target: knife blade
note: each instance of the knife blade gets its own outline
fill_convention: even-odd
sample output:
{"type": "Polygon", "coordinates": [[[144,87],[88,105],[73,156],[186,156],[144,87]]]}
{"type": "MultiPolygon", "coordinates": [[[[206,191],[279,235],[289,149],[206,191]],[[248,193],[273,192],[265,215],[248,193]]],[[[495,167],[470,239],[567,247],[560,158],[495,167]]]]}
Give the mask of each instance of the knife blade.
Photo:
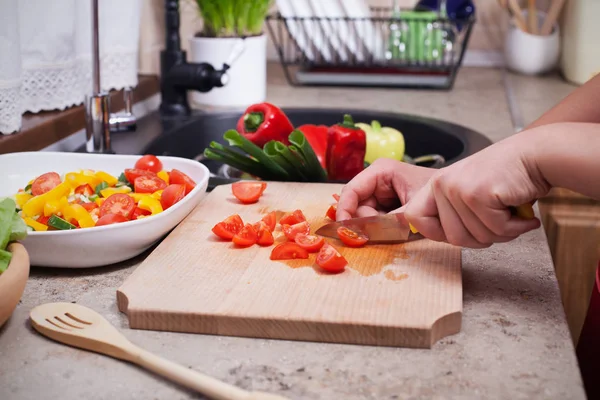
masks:
{"type": "Polygon", "coordinates": [[[349,219],[330,223],[323,226],[318,229],[315,234],[328,237],[338,238],[337,231],[339,227],[346,227],[356,232],[364,233],[369,239],[369,243],[401,243],[425,238],[421,234],[411,232],[408,222],[404,216],[404,213],[395,213],[376,216],[349,219]]]}

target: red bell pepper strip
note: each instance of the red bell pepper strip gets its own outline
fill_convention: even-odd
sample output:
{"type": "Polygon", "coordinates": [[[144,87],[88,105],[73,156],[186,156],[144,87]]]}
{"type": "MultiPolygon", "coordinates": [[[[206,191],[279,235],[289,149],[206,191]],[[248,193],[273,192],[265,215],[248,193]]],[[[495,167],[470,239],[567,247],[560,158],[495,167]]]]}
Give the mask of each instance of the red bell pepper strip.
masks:
{"type": "Polygon", "coordinates": [[[343,122],[330,126],[328,130],[328,145],[326,158],[327,164],[328,179],[332,181],[349,181],[364,169],[364,159],[366,152],[366,135],[363,130],[355,126],[351,116],[347,114],[344,117],[343,122]]]}
{"type": "Polygon", "coordinates": [[[272,140],[279,141],[289,146],[288,136],[295,129],[283,111],[279,108],[271,103],[264,102],[251,105],[246,109],[244,114],[239,119],[236,127],[238,132],[256,145],[262,148],[266,143],[272,140]]]}
{"type": "Polygon", "coordinates": [[[296,129],[301,131],[304,135],[315,153],[321,165],[324,169],[327,169],[326,160],[327,149],[328,133],[329,128],[325,125],[320,125],[306,124],[296,128],[296,129]]]}

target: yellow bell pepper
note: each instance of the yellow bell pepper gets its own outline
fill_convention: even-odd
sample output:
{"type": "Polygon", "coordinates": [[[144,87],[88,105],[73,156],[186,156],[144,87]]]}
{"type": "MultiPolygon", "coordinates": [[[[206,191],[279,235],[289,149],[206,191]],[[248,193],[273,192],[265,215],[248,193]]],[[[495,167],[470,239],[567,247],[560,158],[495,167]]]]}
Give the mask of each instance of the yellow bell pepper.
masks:
{"type": "Polygon", "coordinates": [[[74,218],[78,223],[81,228],[95,227],[95,222],[91,216],[83,206],[76,204],[72,204],[65,207],[62,211],[65,220],[70,222],[74,218]]]}
{"type": "Polygon", "coordinates": [[[161,179],[168,185],[169,185],[169,175],[166,171],[162,170],[157,173],[157,176],[161,179]]]}
{"type": "Polygon", "coordinates": [[[418,231],[413,225],[409,223],[409,227],[412,233],[414,234],[418,233],[418,231]]]}
{"type": "Polygon", "coordinates": [[[94,201],[99,207],[102,206],[102,205],[105,200],[105,198],[100,198],[100,197],[98,198],[94,201]]]}
{"type": "MultiPolygon", "coordinates": [[[[60,202],[59,204],[59,200],[52,199],[47,201],[44,205],[44,211],[43,209],[44,216],[50,216],[53,214],[57,214],[62,208],[60,202]]],[[[63,202],[62,206],[66,205],[63,202]]]]}
{"type": "Polygon", "coordinates": [[[138,207],[144,210],[150,211],[152,216],[153,215],[157,214],[163,211],[160,201],[150,196],[146,196],[146,197],[141,198],[138,203],[138,207]]]}
{"type": "Polygon", "coordinates": [[[111,195],[117,193],[122,193],[126,194],[131,192],[131,188],[128,186],[122,186],[117,188],[111,187],[101,190],[100,193],[102,197],[107,198],[111,195]]]}
{"type": "Polygon", "coordinates": [[[152,197],[151,194],[143,193],[128,193],[129,196],[133,198],[136,203],[137,203],[142,199],[146,197],[152,197]]]}
{"type": "Polygon", "coordinates": [[[25,224],[29,226],[35,230],[36,231],[46,231],[49,227],[29,217],[25,217],[24,220],[25,224]]]}
{"type": "Polygon", "coordinates": [[[74,188],[84,184],[89,184],[93,189],[103,181],[94,175],[87,175],[83,173],[74,173],[72,172],[65,175],[65,182],[68,182],[71,187],[74,188]]]}
{"type": "Polygon", "coordinates": [[[17,193],[15,196],[15,201],[18,207],[22,209],[23,205],[29,200],[33,197],[32,195],[24,192],[20,193],[17,193]]]}
{"type": "Polygon", "coordinates": [[[156,199],[160,200],[162,195],[163,190],[159,190],[151,194],[151,198],[152,197],[156,199]]]}
{"type": "Polygon", "coordinates": [[[69,194],[71,188],[68,182],[63,182],[51,190],[41,195],[33,197],[24,204],[22,209],[24,216],[28,216],[32,217],[40,214],[44,211],[44,207],[47,202],[53,200],[57,200],[69,194]]]}
{"type": "Polygon", "coordinates": [[[372,120],[371,125],[364,123],[356,123],[355,125],[364,131],[366,135],[366,146],[365,161],[371,165],[377,158],[389,158],[401,161],[405,153],[405,142],[403,134],[399,131],[391,127],[382,127],[378,121],[372,120]]]}
{"type": "Polygon", "coordinates": [[[115,186],[119,179],[103,171],[99,171],[95,173],[96,177],[105,182],[110,186],[115,186]]]}

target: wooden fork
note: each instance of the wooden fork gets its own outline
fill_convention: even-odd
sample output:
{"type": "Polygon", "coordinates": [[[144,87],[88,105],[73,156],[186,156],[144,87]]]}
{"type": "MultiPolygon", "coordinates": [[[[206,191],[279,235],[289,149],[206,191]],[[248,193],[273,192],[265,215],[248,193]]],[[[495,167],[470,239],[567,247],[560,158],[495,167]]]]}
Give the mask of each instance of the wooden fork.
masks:
{"type": "Polygon", "coordinates": [[[74,303],[49,303],[35,307],[30,313],[31,324],[38,332],[56,341],[87,350],[107,355],[136,364],[189,388],[197,391],[213,399],[232,400],[289,400],[284,397],[278,395],[261,392],[249,392],[164,359],[134,345],[103,317],[89,308],[74,303]]]}

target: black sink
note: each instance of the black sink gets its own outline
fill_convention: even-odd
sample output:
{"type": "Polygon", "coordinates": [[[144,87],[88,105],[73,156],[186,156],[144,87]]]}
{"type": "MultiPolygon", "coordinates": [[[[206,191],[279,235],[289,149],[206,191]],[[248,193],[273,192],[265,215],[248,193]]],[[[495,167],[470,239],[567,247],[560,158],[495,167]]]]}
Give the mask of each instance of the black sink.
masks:
{"type": "MultiPolygon", "coordinates": [[[[406,144],[406,153],[413,158],[430,154],[439,154],[446,160],[444,165],[449,165],[486,147],[492,143],[489,139],[479,133],[464,127],[439,120],[409,115],[359,110],[292,108],[283,108],[284,111],[295,127],[304,124],[320,124],[331,125],[342,121],[344,113],[351,114],[355,122],[370,123],[373,119],[377,120],[384,126],[394,127],[403,133],[406,144]]],[[[223,134],[230,129],[235,129],[238,120],[241,116],[241,112],[221,112],[195,115],[185,122],[157,137],[144,147],[140,154],[169,155],[199,160],[206,165],[213,174],[220,175],[221,163],[204,159],[203,152],[212,140],[224,143],[223,134]]]]}

